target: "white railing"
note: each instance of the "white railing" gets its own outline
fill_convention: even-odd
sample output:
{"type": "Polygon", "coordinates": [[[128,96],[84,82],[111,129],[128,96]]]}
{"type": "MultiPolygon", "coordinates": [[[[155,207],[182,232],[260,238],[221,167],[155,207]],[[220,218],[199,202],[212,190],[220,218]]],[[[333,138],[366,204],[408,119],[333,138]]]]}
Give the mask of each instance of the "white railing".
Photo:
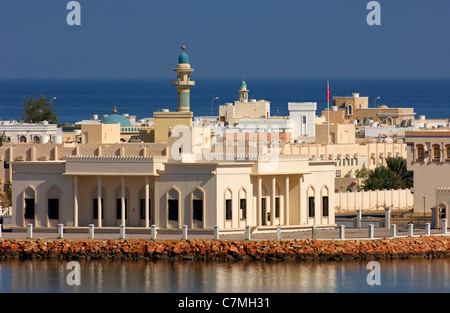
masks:
{"type": "Polygon", "coordinates": [[[156,162],[162,162],[167,161],[167,156],[150,156],[146,157],[142,156],[85,156],[71,155],[66,157],[66,161],[70,163],[129,163],[145,163],[158,161],[156,162]]]}

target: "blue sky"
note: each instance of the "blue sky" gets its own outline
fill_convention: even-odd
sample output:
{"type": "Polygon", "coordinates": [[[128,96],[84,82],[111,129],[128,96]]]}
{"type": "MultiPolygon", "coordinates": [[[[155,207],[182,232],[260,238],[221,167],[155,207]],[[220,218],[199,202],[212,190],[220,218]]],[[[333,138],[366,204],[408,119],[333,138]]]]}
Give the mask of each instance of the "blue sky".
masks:
{"type": "Polygon", "coordinates": [[[81,7],[81,26],[68,26],[66,22],[68,0],[2,0],[0,4],[0,78],[163,78],[172,77],[181,45],[185,45],[197,78],[268,77],[305,78],[450,77],[450,21],[450,0],[381,0],[381,26],[369,26],[366,22],[368,0],[245,0],[237,1],[193,0],[189,1],[173,0],[79,0],[81,7]]]}

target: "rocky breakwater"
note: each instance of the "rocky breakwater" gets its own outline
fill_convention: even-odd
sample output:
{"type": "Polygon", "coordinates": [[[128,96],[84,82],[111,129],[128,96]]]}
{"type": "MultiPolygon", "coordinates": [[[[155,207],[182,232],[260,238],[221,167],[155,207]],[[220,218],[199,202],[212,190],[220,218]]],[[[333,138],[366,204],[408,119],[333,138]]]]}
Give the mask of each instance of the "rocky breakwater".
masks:
{"type": "Polygon", "coordinates": [[[0,241],[0,258],[31,259],[50,259],[73,260],[84,259],[143,260],[150,261],[161,260],[226,261],[296,261],[315,260],[328,261],[351,260],[373,260],[411,258],[442,258],[450,256],[450,237],[442,236],[426,236],[422,237],[409,237],[390,239],[364,240],[289,240],[275,241],[271,240],[255,241],[199,240],[83,240],[19,240],[9,239],[0,241]]]}

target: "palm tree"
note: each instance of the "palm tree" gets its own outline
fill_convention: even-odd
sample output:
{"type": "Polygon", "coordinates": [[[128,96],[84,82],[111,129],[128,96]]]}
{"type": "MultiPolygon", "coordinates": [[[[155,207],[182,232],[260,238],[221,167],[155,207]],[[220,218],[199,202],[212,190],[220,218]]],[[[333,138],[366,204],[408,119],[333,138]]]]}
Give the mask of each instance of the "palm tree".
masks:
{"type": "Polygon", "coordinates": [[[387,167],[401,178],[403,184],[402,188],[412,188],[413,186],[413,171],[408,171],[407,168],[407,163],[406,159],[399,157],[390,157],[386,158],[387,167]]]}
{"type": "Polygon", "coordinates": [[[407,171],[407,165],[406,160],[400,157],[389,157],[385,159],[387,160],[387,167],[380,165],[376,169],[369,171],[367,178],[364,182],[364,190],[389,189],[398,189],[411,188],[413,185],[413,175],[412,171],[407,171]]]}

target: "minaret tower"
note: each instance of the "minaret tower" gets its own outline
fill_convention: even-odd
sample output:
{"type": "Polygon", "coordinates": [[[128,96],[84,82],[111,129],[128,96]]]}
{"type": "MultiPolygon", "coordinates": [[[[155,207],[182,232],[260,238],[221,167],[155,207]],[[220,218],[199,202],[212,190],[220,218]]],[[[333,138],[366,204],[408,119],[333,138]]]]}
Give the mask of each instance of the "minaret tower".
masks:
{"type": "Polygon", "coordinates": [[[243,78],[241,86],[241,89],[239,91],[239,101],[242,102],[248,102],[248,96],[249,90],[247,90],[247,86],[243,78]]]}
{"type": "Polygon", "coordinates": [[[177,74],[177,80],[172,83],[177,88],[178,94],[178,107],[177,112],[190,112],[190,91],[191,87],[195,85],[195,82],[190,80],[190,73],[194,71],[194,69],[190,67],[188,55],[184,51],[187,48],[184,46],[180,47],[183,51],[180,55],[178,65],[174,70],[177,74]]]}

